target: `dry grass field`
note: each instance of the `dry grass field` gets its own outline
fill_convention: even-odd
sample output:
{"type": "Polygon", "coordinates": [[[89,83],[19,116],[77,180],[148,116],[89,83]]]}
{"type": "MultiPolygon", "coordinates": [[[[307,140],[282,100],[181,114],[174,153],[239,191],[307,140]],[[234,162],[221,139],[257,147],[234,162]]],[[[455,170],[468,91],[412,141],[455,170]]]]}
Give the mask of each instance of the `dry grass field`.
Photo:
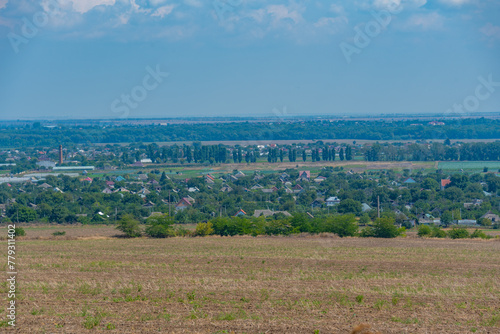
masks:
{"type": "MultiPolygon", "coordinates": [[[[17,242],[18,262],[18,333],[84,333],[89,332],[146,333],[348,333],[356,324],[369,323],[373,329],[385,333],[500,333],[500,241],[401,238],[389,240],[323,237],[227,237],[152,239],[141,238],[134,240],[91,236],[85,239],[21,240],[17,242]]],[[[1,289],[5,306],[7,284],[3,283],[1,289]]],[[[6,250],[2,255],[2,270],[6,271],[6,250]]],[[[0,317],[5,320],[5,307],[0,317]]]]}

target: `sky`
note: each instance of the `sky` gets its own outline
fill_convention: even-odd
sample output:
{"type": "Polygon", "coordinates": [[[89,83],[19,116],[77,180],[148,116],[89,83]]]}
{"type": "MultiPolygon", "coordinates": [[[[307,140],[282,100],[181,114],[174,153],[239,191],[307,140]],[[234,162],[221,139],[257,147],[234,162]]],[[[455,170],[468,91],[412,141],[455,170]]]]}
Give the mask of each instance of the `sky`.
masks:
{"type": "Polygon", "coordinates": [[[0,0],[0,119],[78,119],[101,118],[110,119],[209,116],[228,116],[239,117],[258,116],[282,118],[304,115],[344,115],[407,114],[470,115],[483,112],[500,112],[500,0],[353,0],[349,1],[271,0],[0,0]]]}

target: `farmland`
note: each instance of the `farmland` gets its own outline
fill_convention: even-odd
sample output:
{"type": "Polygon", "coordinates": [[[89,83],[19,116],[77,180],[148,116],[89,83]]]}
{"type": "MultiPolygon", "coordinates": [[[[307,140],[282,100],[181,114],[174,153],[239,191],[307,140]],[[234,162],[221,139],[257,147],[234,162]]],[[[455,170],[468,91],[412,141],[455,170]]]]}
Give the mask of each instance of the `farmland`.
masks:
{"type": "MultiPolygon", "coordinates": [[[[40,228],[26,231],[41,238],[20,240],[17,245],[19,256],[18,297],[18,329],[20,333],[79,333],[93,330],[122,333],[170,332],[234,333],[348,333],[355,324],[368,323],[383,333],[423,333],[436,332],[459,333],[492,333],[500,330],[500,272],[500,241],[422,239],[412,236],[387,240],[355,238],[338,238],[327,234],[320,237],[224,237],[152,239],[130,239],[112,238],[112,227],[86,228],[75,227],[68,235],[79,238],[71,240],[43,237],[56,228],[40,228]]],[[[5,255],[1,261],[5,268],[5,255]]]]}

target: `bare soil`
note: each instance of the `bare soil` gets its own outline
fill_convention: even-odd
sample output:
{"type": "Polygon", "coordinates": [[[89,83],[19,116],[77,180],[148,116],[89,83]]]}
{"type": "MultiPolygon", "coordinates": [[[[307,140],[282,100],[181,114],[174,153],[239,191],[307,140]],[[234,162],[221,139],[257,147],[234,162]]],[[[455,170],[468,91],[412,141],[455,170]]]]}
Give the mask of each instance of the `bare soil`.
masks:
{"type": "MultiPolygon", "coordinates": [[[[366,322],[382,333],[500,333],[500,241],[399,238],[390,240],[328,237],[223,237],[150,239],[86,238],[76,240],[20,240],[17,244],[18,264],[17,333],[74,333],[97,332],[134,333],[290,333],[348,333],[355,326],[366,322]]],[[[6,303],[7,286],[4,282],[1,293],[6,303]]],[[[6,272],[6,250],[1,261],[6,272]]],[[[79,236],[78,232],[71,230],[68,234],[79,236]]],[[[5,308],[1,317],[5,319],[5,308]]]]}

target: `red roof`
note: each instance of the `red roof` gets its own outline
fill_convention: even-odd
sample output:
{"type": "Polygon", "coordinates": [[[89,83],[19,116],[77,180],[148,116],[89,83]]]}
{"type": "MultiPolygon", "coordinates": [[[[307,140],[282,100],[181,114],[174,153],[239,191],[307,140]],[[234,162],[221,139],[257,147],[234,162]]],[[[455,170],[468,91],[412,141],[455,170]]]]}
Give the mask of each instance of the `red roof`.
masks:
{"type": "Polygon", "coordinates": [[[451,180],[449,179],[442,179],[441,182],[441,187],[443,187],[443,188],[450,184],[451,182],[451,180]]]}
{"type": "Polygon", "coordinates": [[[241,209],[234,215],[237,216],[240,214],[246,215],[246,212],[242,209],[241,209]]]}

